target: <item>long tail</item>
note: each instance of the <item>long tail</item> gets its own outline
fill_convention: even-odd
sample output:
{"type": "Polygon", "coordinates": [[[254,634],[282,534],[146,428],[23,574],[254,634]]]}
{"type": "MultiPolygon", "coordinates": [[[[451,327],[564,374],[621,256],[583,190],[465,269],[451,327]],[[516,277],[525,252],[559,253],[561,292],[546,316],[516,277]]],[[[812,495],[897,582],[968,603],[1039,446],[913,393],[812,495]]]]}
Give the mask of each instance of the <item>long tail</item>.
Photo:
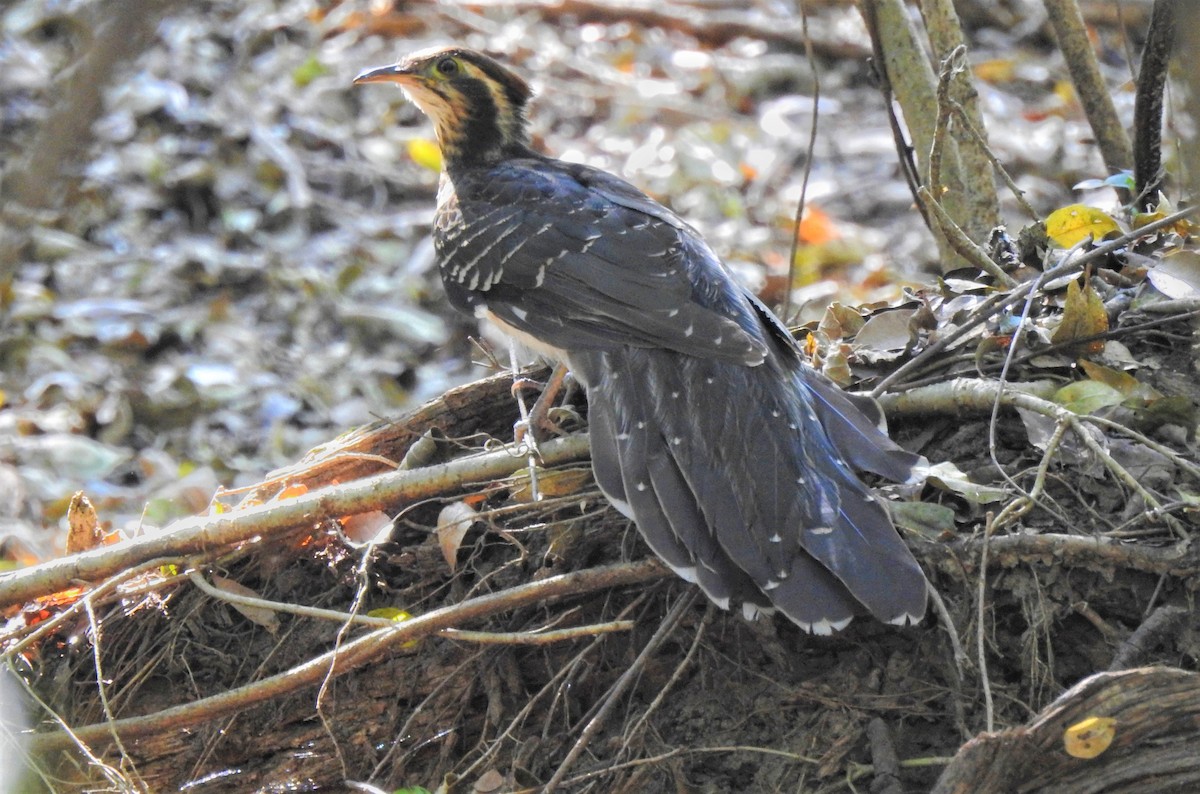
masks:
{"type": "Polygon", "coordinates": [[[618,351],[572,355],[571,365],[588,389],[593,464],[598,484],[615,505],[634,520],[653,550],[684,578],[696,582],[723,608],[739,601],[748,615],[776,608],[807,630],[829,634],[864,612],[891,623],[915,622],[925,613],[926,581],[918,565],[897,534],[884,507],[854,473],[850,464],[904,479],[915,457],[895,446],[833,388],[799,365],[792,367],[772,358],[757,368],[705,360],[668,351],[625,348],[618,351]]]}

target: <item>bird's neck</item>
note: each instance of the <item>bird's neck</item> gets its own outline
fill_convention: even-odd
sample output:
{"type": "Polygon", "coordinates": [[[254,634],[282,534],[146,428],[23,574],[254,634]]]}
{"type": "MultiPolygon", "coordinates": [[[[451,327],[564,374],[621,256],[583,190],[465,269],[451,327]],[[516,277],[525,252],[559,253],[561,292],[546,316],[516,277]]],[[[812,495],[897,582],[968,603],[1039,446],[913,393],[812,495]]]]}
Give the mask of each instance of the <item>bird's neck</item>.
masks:
{"type": "Polygon", "coordinates": [[[443,157],[444,170],[452,174],[461,170],[492,166],[513,158],[530,156],[532,152],[526,141],[516,142],[502,139],[482,141],[478,138],[473,139],[468,146],[460,146],[458,141],[439,133],[438,138],[443,157]]]}
{"type": "Polygon", "coordinates": [[[481,85],[469,85],[455,113],[442,116],[436,125],[436,133],[447,169],[493,165],[505,159],[521,155],[529,151],[529,136],[523,109],[504,100],[503,96],[481,85]]]}

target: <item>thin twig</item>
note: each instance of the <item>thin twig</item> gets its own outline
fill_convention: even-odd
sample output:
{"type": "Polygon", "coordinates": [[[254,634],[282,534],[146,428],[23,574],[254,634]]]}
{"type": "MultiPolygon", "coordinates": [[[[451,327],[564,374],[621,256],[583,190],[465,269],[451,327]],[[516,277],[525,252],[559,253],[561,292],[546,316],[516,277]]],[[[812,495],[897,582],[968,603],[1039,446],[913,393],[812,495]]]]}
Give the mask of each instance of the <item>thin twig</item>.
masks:
{"type": "Polygon", "coordinates": [[[37,734],[28,741],[31,749],[41,752],[64,748],[79,743],[108,744],[114,731],[126,740],[201,724],[304,687],[319,684],[333,667],[336,675],[342,675],[373,661],[406,643],[471,620],[554,598],[569,596],[654,580],[668,575],[667,570],[654,559],[638,563],[607,566],[552,577],[435,610],[388,628],[378,629],[343,645],[337,652],[327,651],[278,674],[205,698],[140,717],[124,718],[64,731],[37,734]]]}
{"type": "Polygon", "coordinates": [[[801,226],[812,168],[819,125],[820,87],[820,73],[808,29],[808,16],[805,4],[802,0],[799,4],[806,56],[813,74],[813,104],[807,152],[793,227],[793,232],[788,263],[788,280],[780,315],[787,323],[791,310],[792,291],[795,284],[795,273],[801,226]]]}
{"type": "Polygon", "coordinates": [[[878,398],[890,387],[968,334],[993,316],[996,312],[1021,300],[1041,282],[1048,282],[1083,269],[1088,264],[1099,261],[1136,240],[1158,231],[1172,227],[1180,221],[1200,212],[1200,204],[1182,209],[1163,218],[1101,244],[1083,254],[1065,259],[1058,265],[1043,272],[1041,279],[1024,282],[1005,292],[999,292],[982,302],[963,324],[927,347],[918,355],[881,380],[871,392],[873,397],[878,398]]]}
{"type": "Polygon", "coordinates": [[[698,591],[693,588],[685,593],[666,616],[657,630],[635,660],[605,695],[603,704],[584,728],[578,739],[542,790],[542,794],[552,794],[563,781],[568,771],[604,724],[624,693],[641,674],[649,659],[676,628],[682,617],[695,601],[698,591]]]}
{"type": "MultiPolygon", "coordinates": [[[[526,462],[505,449],[465,457],[417,470],[386,472],[345,483],[317,489],[291,499],[233,510],[223,514],[189,518],[174,522],[160,532],[51,561],[0,576],[0,607],[21,603],[38,596],[59,592],[82,582],[95,582],[150,560],[201,553],[316,524],[325,519],[390,508],[396,505],[462,491],[465,483],[485,482],[509,476],[523,467],[526,462]]],[[[542,461],[547,465],[586,459],[588,452],[587,435],[574,435],[547,441],[541,445],[542,461]]]]}
{"type": "MultiPolygon", "coordinates": [[[[560,666],[536,694],[530,698],[489,746],[465,769],[458,773],[461,779],[467,779],[485,764],[499,751],[504,740],[516,741],[516,731],[534,710],[542,698],[549,692],[554,692],[555,696],[552,701],[543,711],[547,716],[547,723],[559,705],[564,689],[562,682],[567,679],[588,656],[603,647],[604,637],[596,637],[588,646],[582,649],[564,664],[560,666]]],[[[650,591],[645,589],[620,611],[616,617],[620,621],[633,614],[640,608],[650,591]]]]}
{"type": "Polygon", "coordinates": [[[619,620],[596,624],[591,624],[562,629],[539,631],[511,632],[482,632],[448,628],[438,632],[440,636],[457,641],[493,645],[545,645],[605,634],[632,630],[635,624],[632,620],[619,620]]]}
{"type": "Polygon", "coordinates": [[[955,625],[948,608],[940,594],[931,584],[928,589],[932,602],[950,642],[955,663],[957,675],[961,679],[962,673],[968,658],[963,647],[955,625]]]}
{"type": "Polygon", "coordinates": [[[1180,606],[1164,605],[1156,609],[1117,649],[1108,670],[1114,672],[1139,666],[1148,652],[1168,635],[1174,634],[1182,629],[1191,613],[1189,609],[1180,606]]]}
{"type": "Polygon", "coordinates": [[[987,252],[970,239],[934,197],[928,188],[921,186],[918,190],[918,196],[930,212],[938,227],[956,253],[963,257],[968,263],[990,275],[1006,288],[1011,288],[1017,285],[1016,281],[991,259],[987,252]]]}
{"type": "Polygon", "coordinates": [[[989,512],[986,518],[977,584],[977,661],[985,704],[986,728],[988,732],[994,731],[994,708],[986,656],[986,616],[988,611],[986,607],[986,575],[990,540],[993,528],[993,514],[989,512]]]}
{"type": "Polygon", "coordinates": [[[649,718],[654,714],[661,705],[667,695],[682,676],[685,670],[690,666],[698,651],[706,630],[712,621],[716,607],[710,603],[693,637],[692,643],[684,657],[676,666],[666,684],[660,688],[654,699],[639,717],[636,723],[627,731],[623,732],[626,742],[635,737],[639,736],[649,718]]]}
{"type": "MultiPolygon", "coordinates": [[[[93,608],[91,598],[85,596],[82,600],[91,631],[91,648],[99,701],[103,714],[110,725],[115,719],[108,696],[102,660],[102,638],[101,623],[98,619],[93,608]]],[[[131,763],[132,759],[119,734],[113,731],[111,737],[118,750],[123,761],[131,763]]]]}

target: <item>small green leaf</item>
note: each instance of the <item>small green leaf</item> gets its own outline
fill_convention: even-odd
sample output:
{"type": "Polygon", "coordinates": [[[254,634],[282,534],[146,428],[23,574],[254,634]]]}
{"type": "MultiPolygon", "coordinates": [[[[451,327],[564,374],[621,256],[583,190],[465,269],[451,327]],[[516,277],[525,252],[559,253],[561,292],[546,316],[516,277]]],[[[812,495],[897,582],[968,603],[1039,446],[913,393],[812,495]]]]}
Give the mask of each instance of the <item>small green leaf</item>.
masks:
{"type": "Polygon", "coordinates": [[[292,72],[292,78],[294,83],[299,87],[304,87],[310,84],[315,79],[328,73],[328,69],[317,59],[315,55],[310,55],[305,61],[292,72]]]}
{"type": "Polygon", "coordinates": [[[1120,391],[1105,383],[1092,380],[1073,382],[1055,392],[1053,401],[1074,413],[1082,415],[1090,414],[1103,408],[1120,404],[1124,398],[1120,391]]]}
{"type": "Polygon", "coordinates": [[[888,507],[893,519],[898,527],[914,532],[929,540],[939,540],[953,533],[955,526],[955,511],[949,507],[929,502],[889,502],[888,507]]]}
{"type": "Polygon", "coordinates": [[[1197,412],[1196,405],[1185,395],[1175,395],[1150,401],[1144,408],[1140,407],[1135,410],[1135,414],[1141,428],[1148,429],[1154,429],[1167,424],[1180,426],[1190,431],[1196,424],[1197,412]]]}

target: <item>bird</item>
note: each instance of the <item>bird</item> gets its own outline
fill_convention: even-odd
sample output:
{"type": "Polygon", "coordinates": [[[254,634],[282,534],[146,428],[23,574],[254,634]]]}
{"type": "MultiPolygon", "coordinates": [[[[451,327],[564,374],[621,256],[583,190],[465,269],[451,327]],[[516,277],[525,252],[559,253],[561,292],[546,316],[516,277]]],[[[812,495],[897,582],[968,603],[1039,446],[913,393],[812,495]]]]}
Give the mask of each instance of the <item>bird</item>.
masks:
{"type": "Polygon", "coordinates": [[[634,523],[654,554],[723,609],[739,607],[747,619],[779,612],[806,632],[830,635],[864,614],[897,626],[916,623],[924,616],[929,586],[920,566],[900,536],[880,499],[855,472],[864,470],[898,482],[914,480],[923,457],[903,450],[877,424],[878,414],[819,374],[782,321],[738,281],[697,231],[669,209],[621,178],[591,166],[554,159],[532,148],[526,112],[533,90],[523,77],[484,53],[458,45],[426,49],[356,75],[354,84],[395,83],[432,122],[443,161],[432,231],[437,264],[450,303],[458,310],[490,320],[526,346],[566,365],[586,394],[593,474],[607,500],[634,523]]]}

